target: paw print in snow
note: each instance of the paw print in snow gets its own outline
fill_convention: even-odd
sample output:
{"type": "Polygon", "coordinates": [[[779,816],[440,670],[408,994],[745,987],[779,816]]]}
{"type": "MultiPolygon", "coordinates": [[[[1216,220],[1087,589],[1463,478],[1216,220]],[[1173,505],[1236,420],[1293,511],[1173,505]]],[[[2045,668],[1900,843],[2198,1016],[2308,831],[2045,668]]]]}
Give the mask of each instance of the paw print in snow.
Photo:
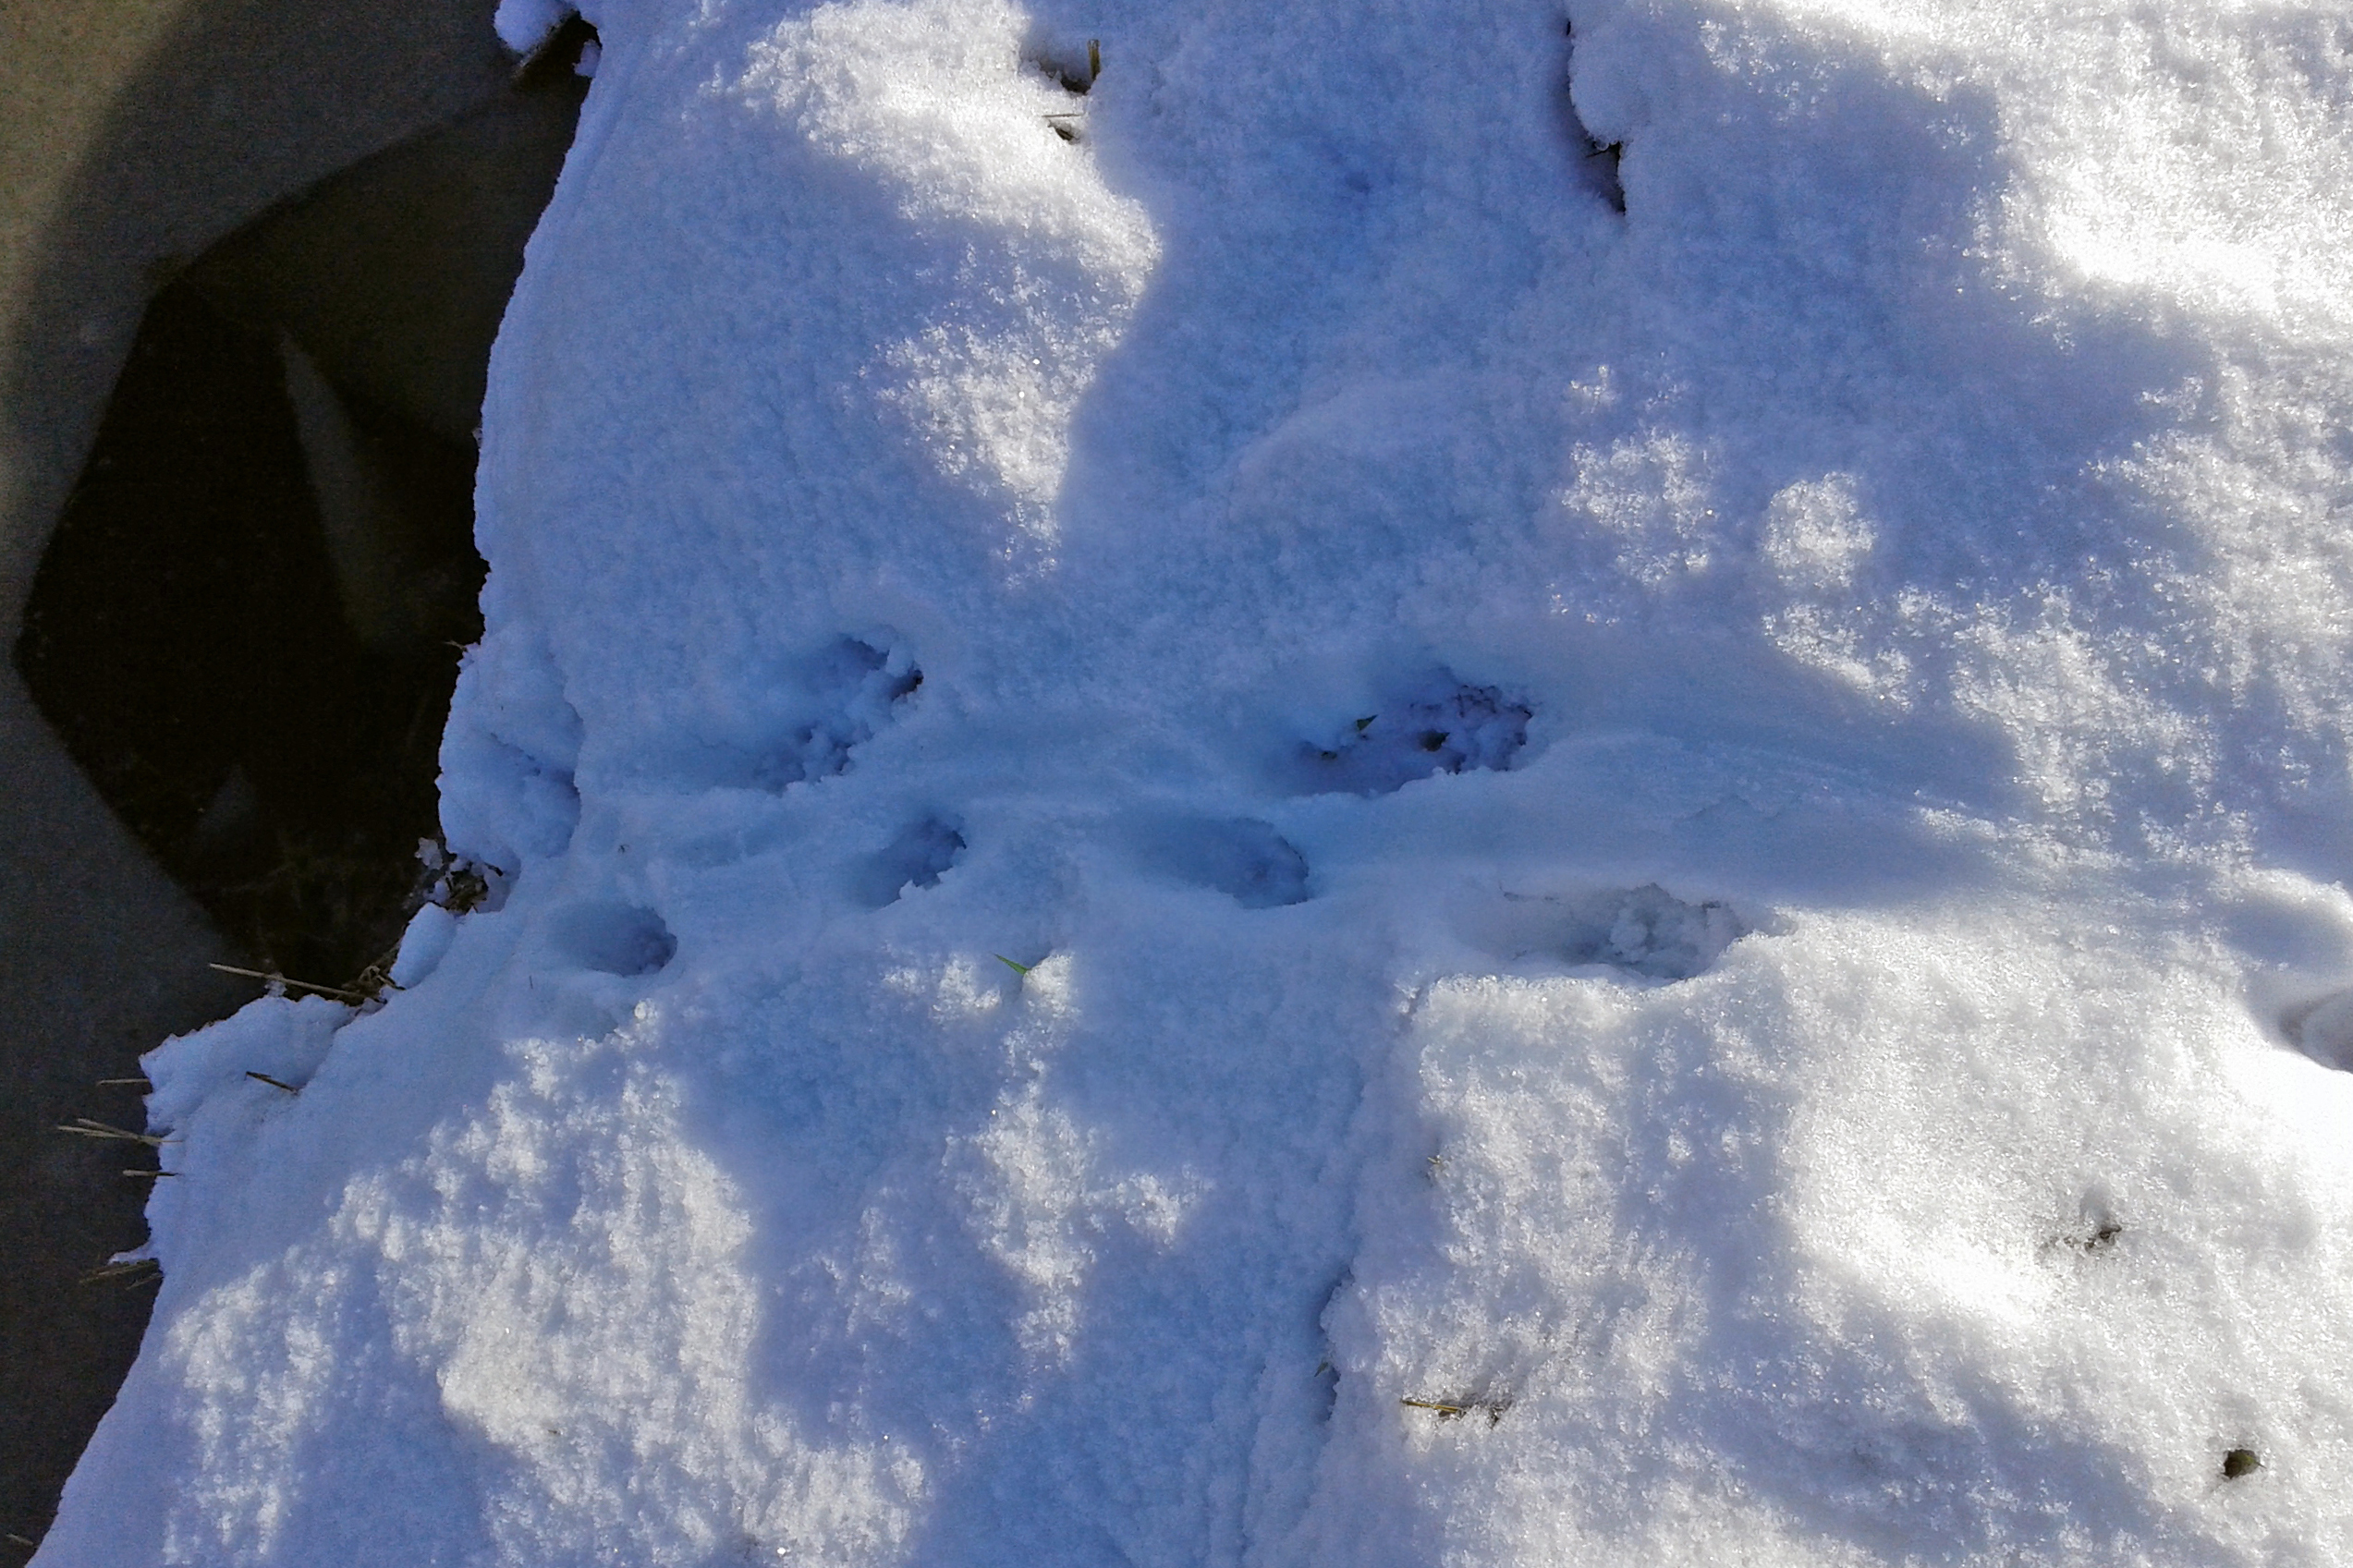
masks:
{"type": "Polygon", "coordinates": [[[1306,748],[1302,764],[1309,793],[1346,792],[1370,796],[1391,793],[1420,778],[1476,770],[1504,771],[1525,744],[1532,709],[1508,698],[1498,687],[1469,686],[1442,673],[1419,691],[1357,720],[1332,746],[1306,748]]]}

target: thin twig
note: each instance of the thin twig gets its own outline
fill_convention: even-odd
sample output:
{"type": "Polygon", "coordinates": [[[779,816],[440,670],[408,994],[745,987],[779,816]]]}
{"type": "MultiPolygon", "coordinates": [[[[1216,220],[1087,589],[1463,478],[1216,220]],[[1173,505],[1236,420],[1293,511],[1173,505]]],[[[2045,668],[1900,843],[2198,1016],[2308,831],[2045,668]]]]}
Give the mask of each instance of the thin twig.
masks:
{"type": "Polygon", "coordinates": [[[272,984],[298,989],[338,999],[356,1005],[367,1000],[365,996],[347,989],[325,986],[292,978],[279,974],[210,962],[208,967],[220,972],[262,980],[272,984]]]}
{"type": "Polygon", "coordinates": [[[248,1069],[244,1076],[282,1090],[291,1095],[299,1095],[299,1088],[266,1074],[248,1069]]]}
{"type": "Polygon", "coordinates": [[[134,1087],[145,1091],[152,1091],[152,1086],[150,1080],[142,1076],[137,1077],[109,1078],[96,1081],[96,1087],[134,1087]]]}

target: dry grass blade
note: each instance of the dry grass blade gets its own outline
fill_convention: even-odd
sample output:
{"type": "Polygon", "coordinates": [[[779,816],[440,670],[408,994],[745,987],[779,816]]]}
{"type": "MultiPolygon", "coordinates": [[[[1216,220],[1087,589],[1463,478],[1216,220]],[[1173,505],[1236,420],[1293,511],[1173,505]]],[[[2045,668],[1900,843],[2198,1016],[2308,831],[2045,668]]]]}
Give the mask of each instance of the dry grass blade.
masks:
{"type": "Polygon", "coordinates": [[[161,1265],[151,1258],[117,1262],[110,1262],[82,1274],[79,1283],[90,1284],[119,1280],[132,1286],[156,1282],[161,1278],[161,1265]]]}
{"type": "Polygon", "coordinates": [[[55,1130],[77,1136],[98,1139],[129,1141],[158,1148],[178,1140],[124,1129],[85,1117],[77,1117],[74,1124],[59,1124],[55,1130]]]}
{"type": "Polygon", "coordinates": [[[1499,1424],[1512,1402],[1508,1397],[1472,1400],[1465,1402],[1435,1401],[1406,1397],[1399,1401],[1404,1406],[1434,1412],[1442,1422],[1458,1419],[1475,1410],[1485,1411],[1491,1427],[1499,1424]]]}

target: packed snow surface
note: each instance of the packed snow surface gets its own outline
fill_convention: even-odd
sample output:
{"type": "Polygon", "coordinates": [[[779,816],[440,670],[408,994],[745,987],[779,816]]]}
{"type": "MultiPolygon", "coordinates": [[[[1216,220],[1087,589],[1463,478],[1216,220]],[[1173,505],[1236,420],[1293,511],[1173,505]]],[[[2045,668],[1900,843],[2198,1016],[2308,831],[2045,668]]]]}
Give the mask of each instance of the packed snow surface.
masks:
{"type": "MultiPolygon", "coordinates": [[[[2342,1564],[2353,1546],[2353,28],[2339,6],[1898,0],[605,0],[594,91],[495,350],[479,490],[489,633],[468,658],[443,757],[446,836],[490,897],[418,916],[387,1006],[270,999],[150,1057],[165,1164],[149,1213],[163,1275],[153,1328],[38,1561],[74,1564],[2342,1564]]],[[[508,0],[518,43],[558,10],[508,0]]]]}

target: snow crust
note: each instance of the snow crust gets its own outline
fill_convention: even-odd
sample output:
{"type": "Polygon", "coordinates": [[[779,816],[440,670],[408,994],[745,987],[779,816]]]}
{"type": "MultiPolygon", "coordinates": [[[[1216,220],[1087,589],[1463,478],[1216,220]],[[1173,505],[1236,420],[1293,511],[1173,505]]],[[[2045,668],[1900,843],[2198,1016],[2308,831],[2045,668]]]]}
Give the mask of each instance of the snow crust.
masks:
{"type": "Polygon", "coordinates": [[[70,1487],[42,1564],[2319,1563],[2353,1557],[2353,814],[2347,717],[2353,522],[2353,30],[2334,7],[1725,0],[1423,3],[610,0],[583,128],[495,350],[479,492],[488,635],[468,657],[444,752],[447,838],[494,885],[481,908],[421,913],[382,1011],[270,999],[149,1057],[167,1166],[150,1209],[162,1294],[140,1362],[70,1487]]]}

